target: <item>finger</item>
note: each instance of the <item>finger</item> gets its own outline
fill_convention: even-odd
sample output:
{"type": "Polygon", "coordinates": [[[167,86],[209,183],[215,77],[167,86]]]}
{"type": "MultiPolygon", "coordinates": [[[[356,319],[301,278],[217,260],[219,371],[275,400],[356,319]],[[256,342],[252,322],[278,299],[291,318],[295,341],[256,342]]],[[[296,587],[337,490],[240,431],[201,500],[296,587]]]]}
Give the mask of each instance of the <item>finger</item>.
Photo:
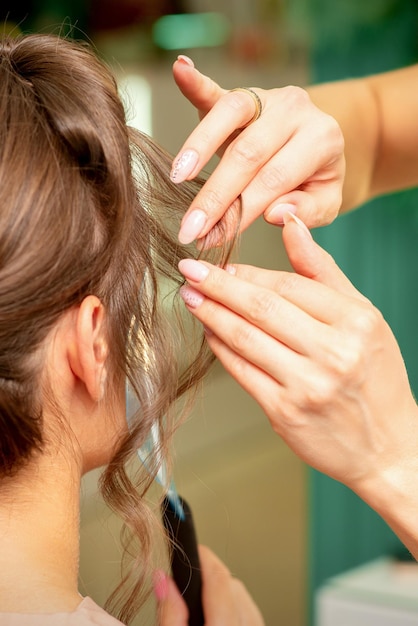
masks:
{"type": "MultiPolygon", "coordinates": [[[[322,332],[322,325],[331,325],[345,315],[346,310],[352,299],[325,285],[292,273],[272,271],[256,268],[239,269],[237,275],[233,276],[228,272],[205,262],[184,258],[179,264],[179,268],[189,284],[204,296],[216,301],[276,338],[284,341],[294,349],[303,353],[303,338],[297,337],[294,331],[296,327],[304,328],[311,325],[313,332],[322,332]]],[[[190,305],[195,308],[199,307],[199,301],[190,305]]],[[[180,292],[184,295],[184,289],[180,292]]]]}
{"type": "MultiPolygon", "coordinates": [[[[243,389],[257,401],[267,416],[274,415],[277,417],[280,413],[280,409],[283,405],[283,394],[286,388],[281,383],[253,364],[251,361],[244,358],[232,350],[215,334],[209,333],[206,338],[209,345],[212,351],[228,373],[241,385],[243,389]]],[[[285,434],[280,427],[279,419],[275,421],[278,423],[271,423],[274,429],[281,437],[285,434]]]]}
{"type": "Polygon", "coordinates": [[[239,624],[233,597],[230,592],[230,587],[231,575],[228,569],[212,551],[203,546],[199,546],[199,555],[202,572],[202,596],[205,618],[205,624],[209,625],[224,626],[238,626],[239,624]]]}
{"type": "Polygon", "coordinates": [[[264,626],[264,621],[261,613],[245,586],[240,580],[233,578],[231,582],[231,589],[235,599],[235,604],[239,611],[240,615],[240,620],[239,622],[240,626],[264,626]]]}
{"type": "MultiPolygon", "coordinates": [[[[333,203],[333,217],[341,202],[341,187],[344,174],[343,143],[342,134],[335,120],[325,115],[313,106],[303,89],[289,87],[269,91],[257,90],[264,106],[261,118],[240,133],[227,147],[221,161],[207,182],[196,197],[184,219],[183,224],[196,210],[205,215],[205,220],[197,237],[204,237],[222,216],[228,206],[241,194],[243,199],[243,212],[240,227],[242,231],[259,215],[279,197],[298,188],[308,190],[311,177],[324,187],[335,179],[337,183],[337,196],[333,203]],[[311,150],[306,150],[307,145],[316,147],[311,150]],[[289,116],[289,110],[295,111],[295,115],[289,116]]],[[[227,113],[216,113],[231,96],[231,92],[219,100],[206,117],[205,135],[199,139],[200,125],[187,140],[187,147],[202,156],[206,145],[211,146],[210,157],[214,151],[213,140],[219,147],[234,127],[227,113]],[[220,129],[220,136],[216,133],[218,124],[220,129]]],[[[247,101],[252,100],[245,93],[233,92],[245,97],[247,101]]],[[[322,223],[321,216],[315,219],[322,223]]]]}
{"type": "Polygon", "coordinates": [[[230,626],[263,626],[264,623],[261,614],[247,590],[241,581],[233,577],[223,562],[210,550],[204,546],[199,546],[199,554],[202,568],[203,598],[205,609],[205,623],[216,626],[222,626],[226,624],[230,626]]]}
{"type": "Polygon", "coordinates": [[[202,117],[212,108],[217,101],[225,92],[216,82],[199,72],[194,66],[193,61],[184,55],[180,55],[173,65],[173,74],[175,82],[184,96],[198,109],[199,113],[202,117]]]}
{"type": "MultiPolygon", "coordinates": [[[[227,211],[226,206],[231,206],[237,194],[241,193],[241,209],[239,225],[239,232],[245,231],[256,218],[262,214],[268,223],[282,226],[284,213],[295,212],[310,228],[331,223],[338,214],[342,198],[343,165],[339,165],[339,173],[331,172],[328,179],[323,171],[320,178],[316,169],[320,164],[311,160],[304,164],[303,160],[293,169],[288,166],[285,155],[287,145],[281,148],[280,158],[271,157],[266,143],[251,142],[252,157],[248,151],[241,170],[239,159],[233,155],[229,163],[231,153],[227,151],[222,160],[195,198],[183,220],[195,210],[202,210],[206,217],[205,227],[199,237],[204,237],[208,228],[219,215],[224,219],[227,211]],[[263,145],[263,157],[257,155],[257,145],[263,145]],[[251,166],[258,162],[262,165],[258,171],[251,166]],[[230,167],[234,167],[234,177],[230,178],[230,167]],[[282,161],[286,163],[286,167],[281,168],[282,161]],[[224,173],[227,180],[223,180],[224,173]]],[[[210,248],[224,243],[224,230],[216,234],[215,225],[209,230],[210,248]]],[[[229,229],[230,239],[236,233],[238,221],[234,221],[234,229],[229,229]]]]}
{"type": "Polygon", "coordinates": [[[330,327],[321,328],[322,325],[306,316],[307,322],[301,325],[294,321],[288,326],[280,316],[274,320],[276,325],[274,336],[265,332],[260,321],[260,327],[254,322],[250,322],[218,302],[204,298],[196,308],[194,299],[198,298],[200,294],[183,287],[181,293],[190,312],[204,325],[208,332],[212,332],[232,351],[261,370],[286,387],[293,385],[303,371],[305,377],[314,376],[312,355],[315,361],[326,360],[331,350],[329,346],[335,343],[335,331],[330,327]]]}
{"type": "MultiPolygon", "coordinates": [[[[318,146],[323,142],[320,133],[314,124],[303,128],[288,137],[283,137],[279,143],[276,132],[273,138],[277,148],[276,153],[268,159],[242,192],[244,211],[242,222],[242,231],[246,228],[255,215],[259,214],[261,208],[270,223],[283,224],[283,212],[290,209],[285,205],[289,203],[300,217],[306,216],[310,221],[303,220],[312,227],[325,224],[335,218],[342,201],[342,188],[345,166],[343,157],[337,158],[339,146],[336,140],[332,150],[328,141],[326,150],[322,152],[318,146]],[[316,209],[312,214],[301,212],[301,201],[312,198],[316,209]],[[308,150],[306,146],[316,146],[315,150],[308,150]],[[260,207],[255,212],[254,207],[260,207]]],[[[226,185],[226,181],[218,178],[216,182],[218,186],[226,185]]]]}
{"type": "Polygon", "coordinates": [[[337,265],[332,257],[314,241],[310,232],[298,217],[288,214],[285,216],[286,224],[283,230],[283,237],[288,255],[293,267],[297,273],[280,272],[275,270],[267,270],[240,264],[234,265],[229,271],[246,282],[274,291],[311,315],[322,322],[331,324],[341,318],[353,300],[369,303],[368,299],[357,290],[337,265]]]}
{"type": "Polygon", "coordinates": [[[317,406],[321,406],[320,415],[326,414],[323,399],[327,397],[328,389],[324,385],[320,369],[315,377],[307,376],[305,372],[300,378],[296,370],[292,386],[288,387],[283,386],[252,363],[234,352],[215,335],[208,335],[207,340],[211,349],[226,370],[259,405],[268,418],[273,429],[294,452],[305,462],[322,472],[326,471],[321,456],[318,462],[318,448],[321,449],[321,437],[311,437],[310,426],[318,417],[317,406]]]}
{"type": "MultiPolygon", "coordinates": [[[[209,160],[235,131],[242,128],[254,115],[254,99],[244,91],[233,91],[224,91],[224,95],[216,100],[212,107],[187,139],[174,160],[170,177],[173,182],[178,183],[191,179],[204,167],[209,160]]],[[[232,201],[239,195],[239,191],[231,200],[232,201]]],[[[223,207],[227,208],[228,204],[223,207]]]]}
{"type": "Polygon", "coordinates": [[[337,217],[341,204],[341,189],[342,185],[340,180],[326,181],[326,183],[313,181],[301,188],[292,191],[276,198],[264,211],[264,220],[270,224],[280,226],[284,225],[284,214],[290,212],[295,213],[309,228],[313,228],[329,224],[337,217]]]}
{"type": "Polygon", "coordinates": [[[340,295],[333,289],[293,272],[285,272],[274,270],[268,270],[248,265],[237,264],[233,266],[235,276],[252,285],[264,288],[278,294],[315,319],[326,324],[332,325],[344,314],[352,299],[344,295],[340,295]]]}
{"type": "Polygon", "coordinates": [[[188,626],[188,610],[186,604],[173,580],[162,572],[156,572],[154,579],[154,591],[158,602],[159,622],[160,626],[188,626]]]}
{"type": "MultiPolygon", "coordinates": [[[[187,279],[189,284],[198,289],[200,293],[209,297],[200,303],[198,292],[189,292],[187,285],[181,289],[181,295],[192,308],[202,308],[201,304],[205,305],[206,309],[210,309],[211,302],[218,302],[238,316],[250,323],[254,330],[260,329],[269,336],[279,340],[301,354],[306,354],[306,336],[302,337],[299,333],[299,329],[311,329],[313,349],[318,349],[314,338],[327,331],[324,324],[296,305],[271,289],[261,287],[231,276],[227,272],[215,267],[191,260],[182,260],[179,265],[180,270],[187,279]],[[194,279],[196,270],[208,273],[204,281],[200,283],[194,279]],[[191,293],[191,298],[186,298],[191,293]]],[[[322,315],[326,315],[326,308],[316,294],[316,306],[320,308],[322,315]]],[[[244,328],[241,332],[249,332],[244,328]]],[[[205,316],[211,316],[209,311],[205,316]]],[[[225,326],[230,322],[225,320],[225,326]]],[[[203,314],[199,312],[199,318],[203,314]]],[[[228,333],[230,328],[225,329],[228,333]]]]}
{"type": "MultiPolygon", "coordinates": [[[[243,194],[243,201],[248,207],[260,203],[265,207],[264,216],[267,222],[277,225],[283,225],[283,216],[286,211],[294,212],[310,227],[325,225],[333,221],[338,214],[342,200],[342,189],[345,170],[345,162],[342,156],[337,162],[325,163],[326,155],[321,155],[319,151],[312,153],[306,150],[306,145],[318,145],[318,140],[313,133],[309,138],[305,133],[300,133],[297,138],[293,138],[284,146],[280,152],[267,163],[256,178],[248,185],[243,194]]],[[[243,219],[243,230],[248,225],[243,219]]]]}
{"type": "MultiPolygon", "coordinates": [[[[249,182],[257,175],[259,169],[272,155],[280,141],[279,135],[275,142],[267,140],[271,135],[271,130],[264,125],[259,127],[258,136],[254,134],[257,121],[237,136],[225,151],[221,161],[197,195],[182,220],[179,236],[181,243],[190,243],[195,239],[205,237],[223,217],[228,209],[241,194],[243,200],[240,218],[242,222],[241,231],[245,228],[262,213],[266,205],[262,197],[255,205],[247,206],[244,191],[249,182]],[[200,215],[199,229],[189,227],[195,220],[195,215],[200,215]]],[[[187,148],[174,163],[174,171],[182,160],[193,154],[198,165],[191,170],[191,177],[195,175],[200,167],[213,155],[229,136],[232,127],[237,128],[248,117],[248,113],[243,115],[245,109],[241,108],[235,112],[231,108],[223,113],[217,113],[230,100],[224,97],[214,107],[187,140],[187,148]],[[223,121],[214,123],[215,115],[223,121]]],[[[235,98],[244,98],[254,106],[250,98],[241,92],[233,92],[235,98]]],[[[273,193],[268,199],[268,204],[275,198],[273,193]]],[[[234,232],[238,224],[236,222],[234,232]]]]}
{"type": "Polygon", "coordinates": [[[298,273],[334,289],[341,294],[345,294],[365,302],[369,302],[353,285],[337,265],[332,257],[325,250],[315,243],[310,232],[300,219],[289,213],[285,215],[285,227],[283,230],[283,240],[287,254],[294,270],[298,273]]]}

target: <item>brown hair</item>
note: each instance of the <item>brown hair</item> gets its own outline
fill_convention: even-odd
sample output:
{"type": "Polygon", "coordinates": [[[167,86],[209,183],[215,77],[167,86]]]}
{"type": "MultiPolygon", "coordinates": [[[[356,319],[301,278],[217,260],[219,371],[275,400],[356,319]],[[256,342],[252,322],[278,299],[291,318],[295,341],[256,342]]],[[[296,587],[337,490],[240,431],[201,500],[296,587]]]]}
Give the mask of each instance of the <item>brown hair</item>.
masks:
{"type": "Polygon", "coordinates": [[[171,159],[147,137],[128,127],[113,76],[87,47],[51,36],[33,35],[0,41],[0,432],[0,476],[13,475],[44,445],[39,363],[33,357],[62,314],[89,294],[96,294],[105,306],[109,346],[108,389],[128,377],[141,405],[140,412],[102,476],[101,487],[106,501],[133,531],[142,543],[141,568],[135,563],[136,579],[129,585],[129,572],[112,598],[111,605],[124,600],[117,617],[128,623],[138,610],[149,563],[151,528],[150,517],[142,498],[153,477],[144,475],[135,487],[126,470],[126,463],[148,435],[152,422],[160,424],[163,451],[172,428],[171,408],[177,399],[203,376],[209,361],[202,337],[197,341],[195,358],[182,369],[174,350],[182,324],[167,324],[166,320],[175,300],[169,297],[165,305],[160,296],[160,276],[182,283],[177,271],[177,260],[191,253],[180,246],[175,237],[181,216],[190,203],[200,183],[173,186],[168,177],[171,159]]]}

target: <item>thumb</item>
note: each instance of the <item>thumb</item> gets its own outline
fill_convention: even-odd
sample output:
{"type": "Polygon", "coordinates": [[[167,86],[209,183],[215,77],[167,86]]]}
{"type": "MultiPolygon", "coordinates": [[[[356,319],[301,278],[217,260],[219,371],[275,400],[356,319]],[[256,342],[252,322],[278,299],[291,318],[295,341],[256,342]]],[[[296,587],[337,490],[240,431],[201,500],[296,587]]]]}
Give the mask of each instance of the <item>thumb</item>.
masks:
{"type": "Polygon", "coordinates": [[[364,300],[364,296],[358,292],[350,281],[340,269],[335,262],[331,255],[318,245],[314,240],[309,230],[303,222],[295,215],[291,213],[286,213],[283,219],[285,226],[283,230],[283,242],[290,262],[294,270],[299,274],[328,286],[343,294],[353,297],[359,297],[364,300]]]}
{"type": "Polygon", "coordinates": [[[175,82],[184,96],[198,109],[200,118],[204,117],[206,114],[226,91],[219,86],[216,82],[199,72],[194,66],[193,61],[184,55],[180,55],[173,65],[173,74],[175,82]]]}
{"type": "Polygon", "coordinates": [[[188,626],[188,609],[178,589],[173,580],[162,571],[160,570],[154,573],[154,592],[158,602],[159,626],[188,626]]]}

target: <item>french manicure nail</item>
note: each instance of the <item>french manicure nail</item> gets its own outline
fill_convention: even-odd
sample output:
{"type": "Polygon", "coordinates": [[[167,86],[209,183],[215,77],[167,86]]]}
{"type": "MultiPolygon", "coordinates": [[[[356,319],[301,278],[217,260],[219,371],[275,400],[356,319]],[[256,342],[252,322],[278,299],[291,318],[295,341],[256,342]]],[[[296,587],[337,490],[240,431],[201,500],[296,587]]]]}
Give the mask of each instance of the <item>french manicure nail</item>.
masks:
{"type": "Polygon", "coordinates": [[[310,231],[303,221],[298,217],[294,214],[289,212],[284,214],[283,218],[284,222],[285,225],[292,221],[298,224],[298,225],[304,232],[306,234],[312,239],[312,235],[310,231]]]}
{"type": "Polygon", "coordinates": [[[198,238],[205,225],[207,220],[207,216],[205,212],[199,209],[196,209],[187,215],[186,215],[181,226],[178,237],[180,244],[186,245],[193,242],[197,238],[198,238]]]}
{"type": "Polygon", "coordinates": [[[178,62],[179,61],[182,62],[191,67],[195,67],[194,64],[194,63],[191,58],[185,55],[181,54],[177,57],[178,62]]]}
{"type": "Polygon", "coordinates": [[[284,225],[284,214],[289,213],[295,214],[297,209],[295,205],[287,203],[282,203],[273,207],[266,215],[267,221],[273,224],[280,225],[284,225]]]}
{"type": "Polygon", "coordinates": [[[197,152],[192,149],[188,149],[179,155],[174,162],[170,175],[171,181],[175,183],[180,183],[187,179],[188,176],[192,173],[196,166],[198,162],[199,156],[197,152]]]}
{"type": "Polygon", "coordinates": [[[185,285],[180,288],[179,293],[186,305],[187,305],[191,308],[197,308],[202,304],[204,300],[204,296],[200,293],[191,287],[185,285]]]}
{"type": "Polygon", "coordinates": [[[209,273],[209,269],[205,265],[198,261],[193,259],[182,259],[179,263],[179,268],[180,272],[184,275],[187,280],[191,280],[195,282],[199,282],[203,280],[207,277],[209,273]]]}

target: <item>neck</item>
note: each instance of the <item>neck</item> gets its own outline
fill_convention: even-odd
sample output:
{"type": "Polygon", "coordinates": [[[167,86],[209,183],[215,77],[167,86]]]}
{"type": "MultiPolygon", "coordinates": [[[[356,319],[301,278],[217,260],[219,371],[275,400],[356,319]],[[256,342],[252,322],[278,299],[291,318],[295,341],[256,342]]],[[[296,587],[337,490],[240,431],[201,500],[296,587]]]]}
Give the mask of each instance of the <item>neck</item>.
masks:
{"type": "Polygon", "coordinates": [[[80,473],[74,468],[73,472],[68,472],[68,460],[63,459],[60,464],[43,456],[36,463],[21,470],[16,477],[4,479],[0,484],[0,535],[1,539],[0,562],[0,612],[45,613],[74,610],[81,601],[78,591],[79,533],[79,506],[80,473]],[[28,588],[34,592],[28,594],[28,588]]]}

